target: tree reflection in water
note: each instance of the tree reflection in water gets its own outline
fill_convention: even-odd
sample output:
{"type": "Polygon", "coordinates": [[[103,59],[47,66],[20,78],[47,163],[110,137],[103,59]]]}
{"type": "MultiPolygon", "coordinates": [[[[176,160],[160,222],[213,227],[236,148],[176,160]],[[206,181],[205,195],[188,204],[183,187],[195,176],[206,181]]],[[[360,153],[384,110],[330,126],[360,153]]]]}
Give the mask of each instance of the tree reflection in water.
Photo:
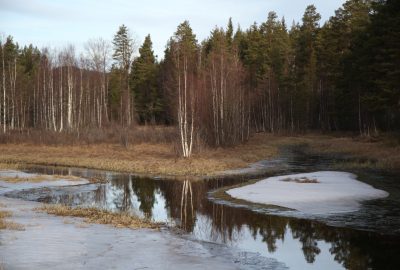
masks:
{"type": "Polygon", "coordinates": [[[314,263],[321,251],[318,244],[322,241],[330,244],[329,251],[335,261],[350,269],[381,269],[383,264],[388,269],[400,269],[400,260],[397,256],[400,252],[400,237],[345,228],[332,227],[315,221],[263,214],[244,208],[239,208],[213,202],[208,199],[207,193],[215,188],[240,183],[242,179],[235,179],[192,181],[188,179],[182,181],[145,179],[124,175],[116,174],[109,183],[100,185],[94,192],[69,192],[47,194],[44,201],[79,205],[93,205],[110,209],[114,211],[129,211],[157,221],[165,221],[160,219],[160,210],[155,211],[155,207],[162,205],[162,215],[167,217],[170,224],[178,224],[182,229],[200,239],[209,241],[234,245],[241,242],[245,236],[250,234],[253,240],[265,243],[265,255],[277,252],[279,247],[277,240],[282,246],[286,236],[290,236],[301,243],[301,249],[307,262],[314,263]]]}
{"type": "Polygon", "coordinates": [[[182,185],[181,204],[181,212],[180,216],[181,228],[187,231],[192,231],[195,223],[195,216],[193,202],[193,194],[192,185],[191,181],[187,180],[184,180],[182,185]]]}

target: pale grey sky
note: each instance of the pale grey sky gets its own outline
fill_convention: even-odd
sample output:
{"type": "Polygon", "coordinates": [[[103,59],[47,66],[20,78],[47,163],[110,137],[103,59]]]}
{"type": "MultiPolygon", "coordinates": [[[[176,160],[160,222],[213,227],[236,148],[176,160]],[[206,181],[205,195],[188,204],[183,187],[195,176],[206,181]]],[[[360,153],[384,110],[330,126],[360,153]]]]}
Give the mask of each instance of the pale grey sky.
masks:
{"type": "Polygon", "coordinates": [[[243,30],[254,22],[260,23],[266,20],[269,11],[276,11],[279,17],[284,16],[289,26],[293,20],[300,21],[307,5],[315,4],[319,13],[321,13],[323,22],[333,15],[335,10],[343,4],[345,0],[203,0],[199,1],[191,0],[130,0],[115,0],[111,1],[103,0],[0,0],[0,32],[14,36],[15,41],[23,45],[31,43],[39,47],[48,46],[59,48],[72,43],[79,50],[88,39],[99,37],[111,40],[119,25],[126,24],[137,39],[140,44],[149,32],[153,41],[155,53],[162,57],[166,42],[175,31],[178,24],[188,19],[199,41],[207,37],[214,26],[225,26],[231,16],[236,27],[239,23],[243,30]]]}

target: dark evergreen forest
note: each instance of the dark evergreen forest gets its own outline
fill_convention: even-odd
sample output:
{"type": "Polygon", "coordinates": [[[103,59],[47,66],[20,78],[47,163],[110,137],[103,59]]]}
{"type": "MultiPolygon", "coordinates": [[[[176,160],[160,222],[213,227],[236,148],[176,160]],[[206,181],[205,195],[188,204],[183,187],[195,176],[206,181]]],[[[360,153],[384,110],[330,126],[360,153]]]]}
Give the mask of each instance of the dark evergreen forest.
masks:
{"type": "Polygon", "coordinates": [[[243,30],[230,19],[226,27],[215,27],[206,40],[198,41],[187,20],[179,25],[175,33],[168,41],[163,59],[158,62],[152,49],[151,35],[147,36],[138,51],[126,25],[119,28],[110,44],[101,38],[88,41],[84,53],[78,55],[72,45],[58,51],[47,48],[39,49],[33,45],[21,47],[9,36],[2,39],[0,45],[0,125],[4,134],[13,130],[23,131],[31,129],[65,132],[96,128],[108,128],[115,125],[130,128],[140,125],[169,125],[177,127],[184,157],[190,156],[195,139],[212,146],[227,146],[246,141],[253,132],[302,132],[312,130],[325,131],[350,131],[365,135],[400,129],[400,0],[348,0],[329,20],[322,24],[320,15],[313,4],[306,8],[301,22],[286,22],[284,18],[278,18],[275,12],[269,12],[264,22],[255,24],[243,30]]]}

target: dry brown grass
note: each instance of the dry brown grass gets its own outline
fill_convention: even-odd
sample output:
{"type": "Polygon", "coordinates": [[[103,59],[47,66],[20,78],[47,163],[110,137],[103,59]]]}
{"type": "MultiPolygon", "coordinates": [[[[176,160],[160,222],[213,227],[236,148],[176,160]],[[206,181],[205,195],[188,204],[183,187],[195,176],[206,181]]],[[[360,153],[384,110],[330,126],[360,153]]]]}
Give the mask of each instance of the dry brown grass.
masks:
{"type": "Polygon", "coordinates": [[[66,216],[70,216],[75,217],[84,218],[86,223],[106,224],[111,225],[115,227],[122,228],[129,228],[134,229],[145,228],[156,229],[160,227],[161,223],[154,223],[131,215],[127,213],[115,213],[108,211],[95,208],[73,208],[68,206],[62,205],[46,205],[34,210],[43,211],[49,214],[66,217],[66,216]]]}
{"type": "Polygon", "coordinates": [[[177,135],[176,127],[170,126],[137,126],[134,128],[126,128],[116,125],[111,125],[100,128],[91,127],[77,131],[69,131],[61,132],[38,129],[12,130],[4,134],[0,132],[0,143],[11,143],[13,144],[28,143],[36,145],[85,145],[105,143],[114,144],[119,144],[123,146],[132,144],[149,143],[168,143],[176,141],[177,135]]]}
{"type": "Polygon", "coordinates": [[[8,211],[0,210],[0,230],[6,229],[13,230],[24,230],[24,226],[20,224],[13,222],[5,220],[13,215],[12,214],[12,213],[8,211]]]}
{"type": "Polygon", "coordinates": [[[169,143],[159,144],[153,144],[145,143],[129,146],[126,148],[118,144],[101,144],[82,146],[53,146],[26,144],[0,144],[0,163],[7,164],[26,164],[51,165],[81,167],[133,173],[156,175],[174,175],[178,176],[187,175],[214,175],[218,172],[223,170],[246,167],[249,163],[275,156],[278,152],[276,146],[267,144],[268,136],[260,135],[256,135],[246,144],[230,148],[220,148],[215,150],[207,149],[200,153],[194,154],[192,158],[186,159],[177,157],[174,145],[169,143]]]}
{"type": "Polygon", "coordinates": [[[20,165],[22,164],[3,163],[0,163],[0,170],[17,170],[22,168],[24,167],[20,165]]]}
{"type": "MultiPolygon", "coordinates": [[[[97,144],[74,146],[57,146],[26,144],[0,144],[0,163],[14,167],[18,164],[50,165],[80,167],[150,175],[179,176],[212,176],[217,174],[221,171],[246,167],[251,163],[264,159],[271,159],[277,155],[279,146],[291,144],[309,144],[311,151],[322,153],[346,153],[357,157],[375,161],[374,166],[390,169],[400,169],[400,147],[398,143],[388,144],[387,140],[377,141],[368,141],[357,138],[327,136],[321,135],[285,136],[262,134],[255,134],[247,143],[230,148],[204,149],[200,152],[193,154],[192,158],[186,159],[177,157],[175,144],[167,142],[163,143],[147,143],[131,144],[127,147],[117,144],[97,144]]],[[[370,166],[368,162],[363,165],[370,166]]]]}
{"type": "Polygon", "coordinates": [[[0,219],[2,219],[7,218],[12,216],[11,212],[9,211],[0,210],[0,219]]]}
{"type": "Polygon", "coordinates": [[[390,170],[400,170],[400,141],[399,137],[395,135],[385,134],[380,137],[373,138],[357,136],[353,137],[346,135],[341,135],[335,134],[331,135],[311,134],[304,134],[306,135],[290,136],[279,136],[266,135],[264,141],[267,145],[274,146],[304,144],[309,146],[309,151],[312,152],[322,154],[344,154],[357,159],[352,163],[342,164],[342,166],[353,166],[358,168],[362,167],[383,169],[390,170]]]}
{"type": "MultiPolygon", "coordinates": [[[[400,143],[391,137],[384,137],[372,139],[360,137],[348,137],[313,136],[309,137],[306,137],[305,141],[309,144],[311,151],[322,153],[332,153],[347,154],[355,158],[362,159],[353,163],[356,168],[361,166],[369,168],[375,168],[391,170],[400,170],[400,143]]],[[[353,164],[348,164],[350,166],[353,164]]]]}
{"type": "Polygon", "coordinates": [[[8,177],[0,176],[0,180],[3,181],[11,183],[17,183],[26,182],[37,183],[47,181],[56,181],[60,180],[77,181],[81,179],[81,178],[75,176],[67,175],[37,175],[30,177],[20,177],[17,175],[14,177],[8,177]]]}
{"type": "Polygon", "coordinates": [[[298,178],[288,178],[290,177],[282,179],[279,181],[289,182],[293,182],[302,184],[307,183],[321,183],[316,179],[311,179],[306,177],[298,178]]]}

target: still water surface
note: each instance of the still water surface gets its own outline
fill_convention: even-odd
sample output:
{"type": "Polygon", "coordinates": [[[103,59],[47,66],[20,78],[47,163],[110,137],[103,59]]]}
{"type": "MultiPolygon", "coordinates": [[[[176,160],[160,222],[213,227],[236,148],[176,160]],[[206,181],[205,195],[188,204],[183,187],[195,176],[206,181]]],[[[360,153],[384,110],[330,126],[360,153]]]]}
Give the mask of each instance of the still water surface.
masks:
{"type": "MultiPolygon", "coordinates": [[[[297,212],[244,204],[218,197],[213,191],[248,181],[248,177],[234,177],[192,181],[152,179],[136,177],[132,175],[81,169],[69,169],[46,167],[33,167],[26,170],[30,172],[53,174],[68,174],[87,177],[102,177],[109,181],[105,184],[92,184],[80,186],[45,188],[8,193],[7,196],[51,203],[62,203],[74,206],[90,206],[99,207],[114,211],[128,211],[139,216],[166,223],[170,226],[180,228],[186,236],[195,240],[219,243],[247,252],[255,252],[267,258],[275,258],[291,269],[400,269],[400,182],[397,176],[381,172],[364,170],[352,172],[358,175],[358,179],[389,192],[390,196],[384,199],[365,202],[359,211],[353,213],[330,216],[304,216],[297,212]]],[[[271,163],[274,167],[271,174],[281,174],[322,170],[332,170],[333,166],[343,160],[333,157],[307,155],[301,148],[287,148],[282,150],[281,158],[271,163]]]]}

